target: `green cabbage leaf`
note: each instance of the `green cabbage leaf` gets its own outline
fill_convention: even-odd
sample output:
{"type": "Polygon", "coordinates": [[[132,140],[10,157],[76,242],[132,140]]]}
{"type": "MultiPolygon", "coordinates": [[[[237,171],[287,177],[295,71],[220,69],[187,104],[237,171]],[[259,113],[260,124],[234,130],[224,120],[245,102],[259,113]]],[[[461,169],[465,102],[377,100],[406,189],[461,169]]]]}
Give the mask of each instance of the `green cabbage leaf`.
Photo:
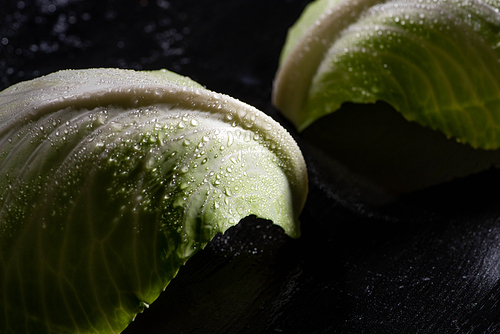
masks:
{"type": "Polygon", "coordinates": [[[439,131],[459,142],[466,143],[475,148],[490,149],[500,149],[500,4],[499,0],[317,0],[309,5],[295,25],[291,28],[282,52],[273,94],[273,102],[301,131],[319,118],[335,111],[345,102],[366,103],[384,101],[390,104],[408,120],[439,131]]]}
{"type": "Polygon", "coordinates": [[[64,70],[13,86],[0,93],[0,333],[119,333],[145,307],[156,299],[186,260],[215,236],[252,214],[280,225],[291,237],[298,237],[300,232],[298,217],[304,205],[307,192],[307,172],[301,152],[288,132],[262,112],[233,98],[207,90],[192,80],[164,70],[151,72],[111,69],[64,70]]]}

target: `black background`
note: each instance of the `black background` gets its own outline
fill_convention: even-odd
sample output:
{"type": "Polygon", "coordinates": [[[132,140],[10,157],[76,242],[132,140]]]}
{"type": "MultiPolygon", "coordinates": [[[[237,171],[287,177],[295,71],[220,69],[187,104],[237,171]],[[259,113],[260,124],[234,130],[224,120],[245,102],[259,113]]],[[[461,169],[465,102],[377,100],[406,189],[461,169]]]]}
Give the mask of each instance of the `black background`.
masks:
{"type": "Polygon", "coordinates": [[[230,95],[257,107],[282,123],[294,136],[303,150],[309,168],[310,186],[309,198],[301,218],[303,235],[295,241],[285,236],[280,228],[250,217],[214,240],[191,259],[156,302],[133,322],[125,333],[500,333],[500,197],[498,172],[494,170],[408,194],[391,203],[374,207],[352,195],[364,192],[363,188],[349,189],[349,180],[338,186],[329,177],[320,155],[280,115],[270,104],[272,84],[287,29],[297,18],[308,1],[292,0],[185,0],[89,1],[65,0],[10,1],[0,0],[0,90],[17,82],[66,68],[112,67],[138,69],[168,69],[190,77],[212,90],[230,95]]]}

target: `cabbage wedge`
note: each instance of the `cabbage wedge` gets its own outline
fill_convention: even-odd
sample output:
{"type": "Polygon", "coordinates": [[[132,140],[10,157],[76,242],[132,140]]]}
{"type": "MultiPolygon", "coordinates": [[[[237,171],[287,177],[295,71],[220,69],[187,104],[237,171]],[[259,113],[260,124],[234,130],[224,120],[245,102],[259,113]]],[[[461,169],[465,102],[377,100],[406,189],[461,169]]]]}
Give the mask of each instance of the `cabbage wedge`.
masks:
{"type": "Polygon", "coordinates": [[[189,79],[164,70],[147,72],[112,69],[64,70],[13,86],[0,93],[0,333],[120,333],[143,308],[154,301],[188,258],[205,245],[216,233],[223,232],[250,214],[270,220],[279,225],[292,237],[298,237],[300,232],[298,217],[304,205],[307,192],[307,172],[303,157],[295,141],[280,125],[258,110],[228,96],[212,92],[189,79]]]}

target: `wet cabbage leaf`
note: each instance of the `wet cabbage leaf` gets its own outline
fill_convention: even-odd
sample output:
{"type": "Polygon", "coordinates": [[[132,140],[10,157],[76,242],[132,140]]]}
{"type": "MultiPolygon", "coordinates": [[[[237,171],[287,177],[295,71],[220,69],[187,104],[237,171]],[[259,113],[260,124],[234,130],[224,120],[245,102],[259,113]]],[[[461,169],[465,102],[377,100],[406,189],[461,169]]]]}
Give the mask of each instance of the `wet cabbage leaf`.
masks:
{"type": "Polygon", "coordinates": [[[307,172],[301,152],[289,133],[264,113],[231,97],[210,91],[189,79],[164,70],[151,72],[111,69],[91,69],[62,71],[11,86],[0,94],[0,333],[117,333],[124,329],[142,309],[154,301],[185,262],[215,236],[252,214],[278,223],[292,238],[300,235],[299,218],[307,193],[307,172]]]}
{"type": "Polygon", "coordinates": [[[301,131],[318,119],[339,109],[344,102],[365,103],[386,102],[400,112],[405,119],[442,132],[447,136],[476,148],[495,149],[500,148],[500,50],[500,3],[496,0],[485,1],[375,0],[319,0],[310,4],[295,25],[291,28],[281,56],[280,66],[276,78],[273,102],[301,131]]]}

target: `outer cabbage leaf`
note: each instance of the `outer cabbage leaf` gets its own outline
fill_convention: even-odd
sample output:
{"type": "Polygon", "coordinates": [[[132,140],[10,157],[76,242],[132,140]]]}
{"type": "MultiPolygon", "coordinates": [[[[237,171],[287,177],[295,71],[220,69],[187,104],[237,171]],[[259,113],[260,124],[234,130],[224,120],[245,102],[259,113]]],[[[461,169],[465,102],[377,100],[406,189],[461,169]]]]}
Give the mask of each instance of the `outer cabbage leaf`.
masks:
{"type": "Polygon", "coordinates": [[[500,147],[500,60],[498,48],[500,44],[500,2],[496,0],[484,1],[454,0],[388,0],[384,1],[364,0],[319,0],[310,4],[296,24],[291,30],[281,56],[281,63],[276,77],[273,99],[274,104],[301,130],[319,118],[335,111],[345,102],[370,103],[380,100],[388,102],[408,120],[441,131],[446,135],[476,148],[495,149],[500,147]]]}
{"type": "Polygon", "coordinates": [[[12,86],[0,94],[0,333],[119,333],[145,305],[153,302],[189,257],[204,246],[214,235],[238,223],[240,219],[252,214],[271,220],[293,237],[300,235],[298,217],[307,195],[307,176],[303,157],[292,137],[276,122],[256,109],[227,96],[208,91],[193,81],[167,71],[143,72],[109,69],[63,71],[12,86]]]}

